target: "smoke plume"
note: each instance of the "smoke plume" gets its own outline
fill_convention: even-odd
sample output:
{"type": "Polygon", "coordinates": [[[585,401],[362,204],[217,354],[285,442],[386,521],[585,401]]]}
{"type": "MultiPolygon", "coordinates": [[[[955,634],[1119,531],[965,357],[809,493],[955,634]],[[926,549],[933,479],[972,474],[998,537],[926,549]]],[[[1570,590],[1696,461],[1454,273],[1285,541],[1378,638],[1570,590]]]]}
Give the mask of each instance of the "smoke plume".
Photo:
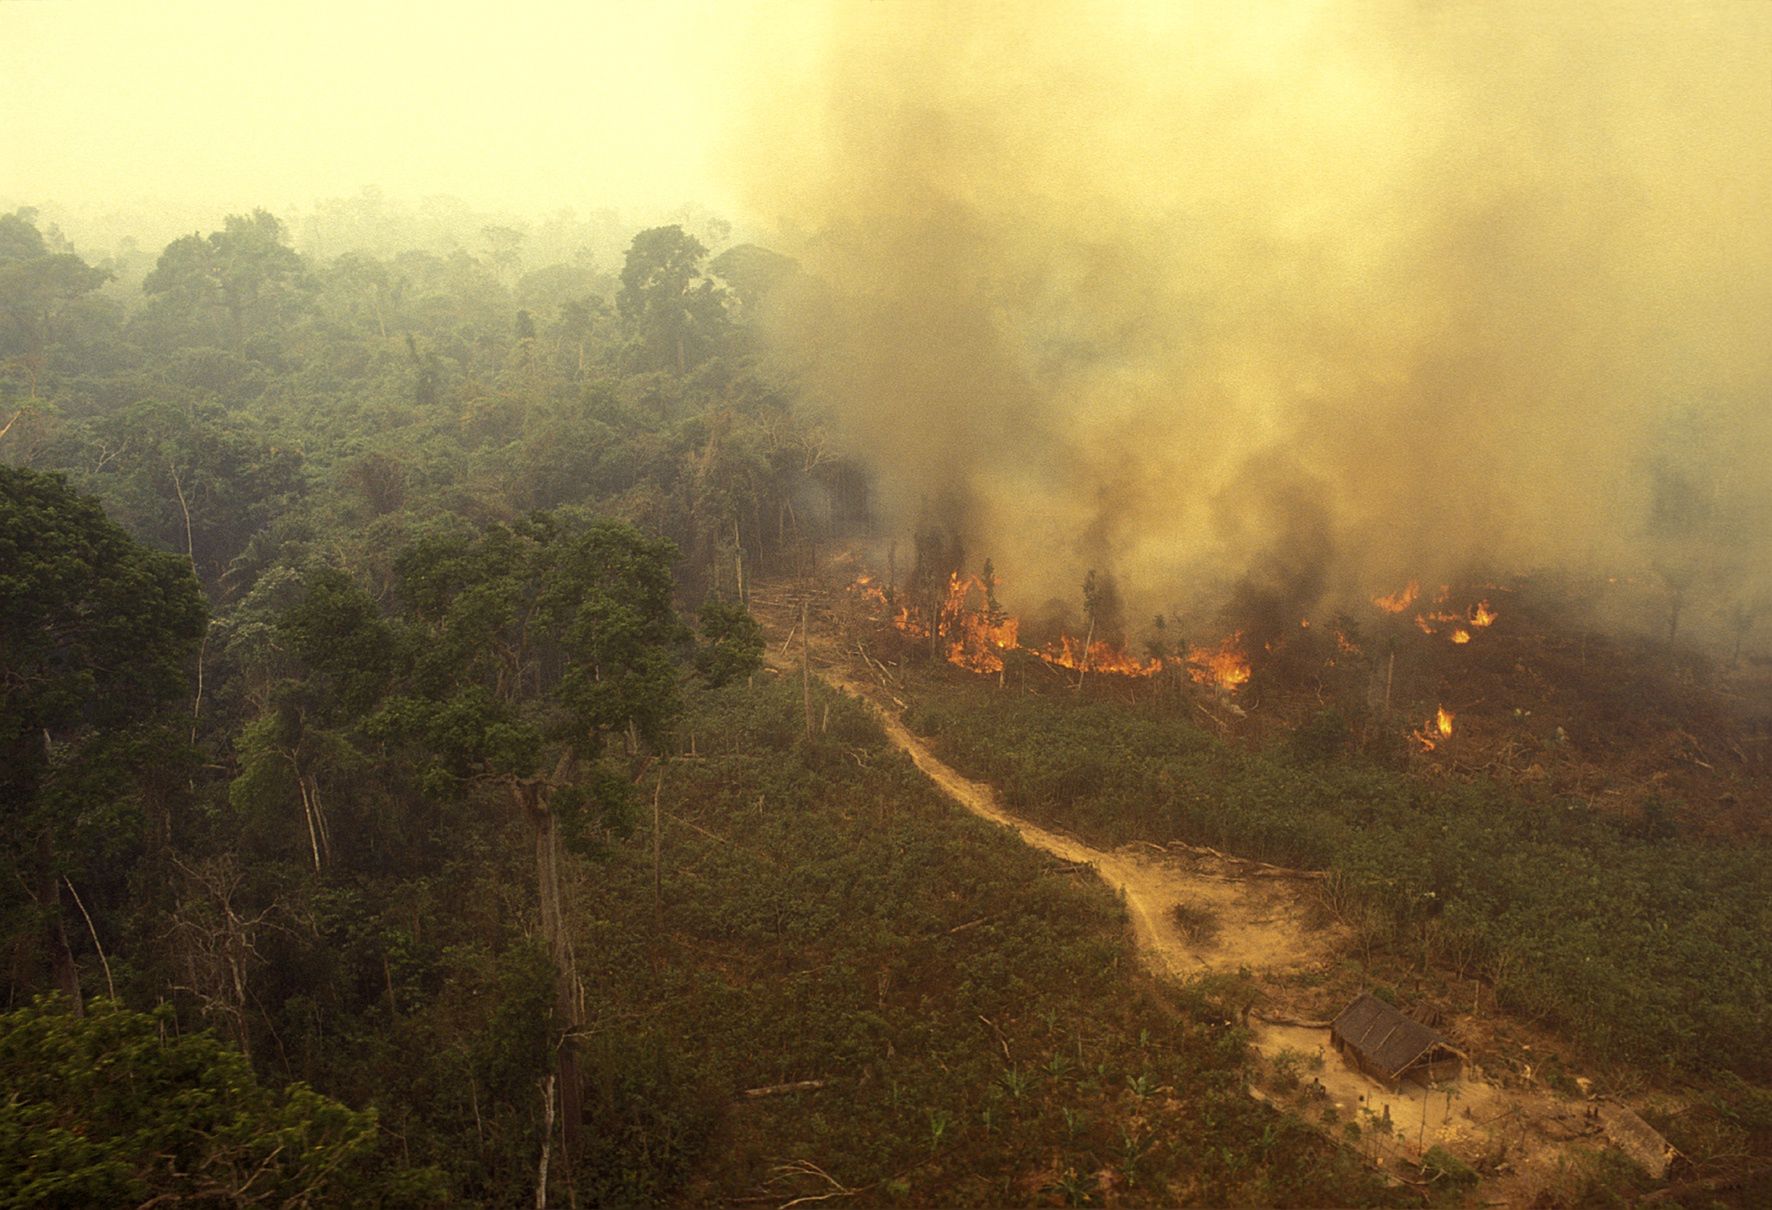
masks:
{"type": "Polygon", "coordinates": [[[995,559],[1010,604],[1073,596],[1088,568],[1110,573],[1140,613],[1236,588],[1289,611],[1484,569],[1647,569],[1660,557],[1709,559],[1704,572],[1733,595],[1767,584],[1772,390],[1772,6],[1745,4],[1441,4],[1212,5],[859,5],[838,9],[804,72],[784,69],[743,125],[748,198],[808,270],[773,318],[775,344],[876,475],[901,533],[944,501],[968,551],[995,559]],[[1664,515],[1674,482],[1701,504],[1682,519],[1664,515]]]}

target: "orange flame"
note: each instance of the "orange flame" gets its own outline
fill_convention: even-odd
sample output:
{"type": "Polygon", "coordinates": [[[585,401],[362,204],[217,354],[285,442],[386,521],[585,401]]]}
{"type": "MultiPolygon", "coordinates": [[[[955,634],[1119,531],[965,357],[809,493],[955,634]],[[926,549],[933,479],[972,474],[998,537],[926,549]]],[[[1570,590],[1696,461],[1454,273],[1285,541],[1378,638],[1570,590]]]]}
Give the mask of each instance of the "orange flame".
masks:
{"type": "Polygon", "coordinates": [[[1242,631],[1238,631],[1222,641],[1217,649],[1190,647],[1187,658],[1189,676],[1197,683],[1212,685],[1228,691],[1233,691],[1251,680],[1252,671],[1241,646],[1242,631]]]}
{"type": "Polygon", "coordinates": [[[1489,603],[1485,600],[1479,603],[1472,612],[1470,618],[1470,623],[1473,627],[1485,628],[1493,624],[1497,616],[1489,607],[1489,603]]]}
{"type": "Polygon", "coordinates": [[[1471,635],[1469,631],[1461,628],[1454,631],[1451,637],[1451,641],[1457,645],[1463,645],[1469,643],[1471,639],[1471,635]]]}
{"type": "Polygon", "coordinates": [[[1441,706],[1437,708],[1436,717],[1425,722],[1421,729],[1410,731],[1410,737],[1420,748],[1422,752],[1432,752],[1443,742],[1453,734],[1454,714],[1441,706]]]}
{"type": "Polygon", "coordinates": [[[1086,649],[1082,641],[1064,633],[1058,640],[1033,653],[1052,666],[1075,670],[1087,667],[1087,671],[1129,676],[1150,677],[1162,669],[1162,660],[1139,661],[1117,646],[1101,640],[1088,644],[1086,649]]]}
{"type": "Polygon", "coordinates": [[[947,639],[946,658],[952,663],[976,672],[997,672],[1003,668],[1002,653],[1018,647],[1019,619],[1000,614],[994,619],[986,603],[989,594],[983,581],[975,577],[962,577],[956,572],[950,576],[948,594],[941,607],[941,631],[947,639]],[[970,597],[978,593],[981,608],[970,608],[970,597]]]}
{"type": "MultiPolygon", "coordinates": [[[[1138,661],[1113,644],[1101,640],[1089,644],[1086,651],[1082,642],[1067,634],[1042,649],[1023,648],[1019,638],[1019,619],[997,611],[994,615],[989,605],[990,595],[981,578],[953,573],[934,620],[947,661],[972,672],[991,673],[1003,670],[1005,653],[1021,649],[1057,667],[1129,676],[1150,677],[1162,669],[1162,660],[1138,661]]],[[[890,623],[904,634],[927,640],[932,633],[931,622],[908,600],[899,605],[890,623]]],[[[864,600],[883,606],[888,600],[867,575],[852,583],[850,590],[864,600]]]]}
{"type": "Polygon", "coordinates": [[[1419,581],[1411,580],[1405,588],[1396,593],[1385,596],[1376,596],[1372,598],[1374,605],[1385,612],[1394,614],[1404,612],[1419,596],[1419,581]]]}

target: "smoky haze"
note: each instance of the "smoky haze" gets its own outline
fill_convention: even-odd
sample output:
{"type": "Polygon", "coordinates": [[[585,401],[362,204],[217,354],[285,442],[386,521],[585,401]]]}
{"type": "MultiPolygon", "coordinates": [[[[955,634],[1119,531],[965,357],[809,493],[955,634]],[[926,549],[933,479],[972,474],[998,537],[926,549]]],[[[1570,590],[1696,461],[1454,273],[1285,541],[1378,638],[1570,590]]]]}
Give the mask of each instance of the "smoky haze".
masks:
{"type": "Polygon", "coordinates": [[[1299,607],[1482,570],[1696,568],[1729,598],[1765,587],[1772,366],[1772,5],[1262,5],[1258,15],[1180,4],[1130,16],[1120,6],[856,6],[840,10],[805,76],[772,80],[741,136],[748,204],[793,225],[792,251],[808,271],[774,316],[775,343],[874,466],[895,526],[952,523],[977,561],[993,556],[1012,606],[1075,593],[1087,568],[1106,570],[1144,616],[1203,589],[1275,595],[1299,607]]]}

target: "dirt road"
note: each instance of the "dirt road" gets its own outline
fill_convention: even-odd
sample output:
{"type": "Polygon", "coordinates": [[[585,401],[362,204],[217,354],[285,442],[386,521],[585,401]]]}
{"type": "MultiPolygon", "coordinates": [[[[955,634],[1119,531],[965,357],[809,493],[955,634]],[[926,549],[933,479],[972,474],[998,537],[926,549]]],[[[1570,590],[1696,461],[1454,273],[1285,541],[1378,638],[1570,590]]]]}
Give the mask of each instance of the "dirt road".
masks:
{"type": "Polygon", "coordinates": [[[1176,980],[1212,971],[1261,970],[1275,973],[1307,968],[1322,961],[1323,950],[1336,948],[1340,936],[1324,937],[1308,927],[1304,887],[1283,878],[1240,879],[1216,855],[1148,846],[1103,850],[1022,819],[1007,811],[990,785],[970,780],[938,758],[863,686],[832,670],[820,673],[827,682],[870,705],[891,742],[956,803],[978,816],[1011,829],[1026,843],[1066,861],[1089,865],[1124,900],[1141,950],[1158,973],[1176,980]],[[1190,939],[1174,912],[1180,904],[1212,919],[1215,926],[1209,938],[1190,939]]]}

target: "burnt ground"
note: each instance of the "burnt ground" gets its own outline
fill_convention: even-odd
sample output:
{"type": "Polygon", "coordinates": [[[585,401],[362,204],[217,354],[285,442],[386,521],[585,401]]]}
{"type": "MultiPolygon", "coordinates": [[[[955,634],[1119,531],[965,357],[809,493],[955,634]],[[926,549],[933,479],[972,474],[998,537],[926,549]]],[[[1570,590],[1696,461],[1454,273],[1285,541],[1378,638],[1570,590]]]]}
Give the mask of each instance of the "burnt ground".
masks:
{"type": "Polygon", "coordinates": [[[1721,660],[1647,636],[1611,634],[1581,620],[1583,613],[1559,584],[1526,582],[1512,588],[1488,586],[1452,593],[1453,601],[1487,599],[1498,616],[1463,646],[1421,631],[1410,617],[1371,616],[1350,626],[1359,652],[1349,655],[1334,640],[1333,622],[1254,659],[1254,678],[1245,693],[1239,735],[1261,743],[1296,731],[1330,708],[1347,720],[1363,747],[1406,751],[1425,776],[1492,777],[1532,793],[1577,798],[1646,830],[1677,829],[1717,840],[1772,835],[1772,663],[1721,660]],[[1441,705],[1454,714],[1454,735],[1444,738],[1426,725],[1441,705]],[[1390,679],[1390,711],[1385,710],[1384,683],[1390,679]],[[1423,733],[1436,745],[1428,751],[1416,734],[1423,733]]]}

